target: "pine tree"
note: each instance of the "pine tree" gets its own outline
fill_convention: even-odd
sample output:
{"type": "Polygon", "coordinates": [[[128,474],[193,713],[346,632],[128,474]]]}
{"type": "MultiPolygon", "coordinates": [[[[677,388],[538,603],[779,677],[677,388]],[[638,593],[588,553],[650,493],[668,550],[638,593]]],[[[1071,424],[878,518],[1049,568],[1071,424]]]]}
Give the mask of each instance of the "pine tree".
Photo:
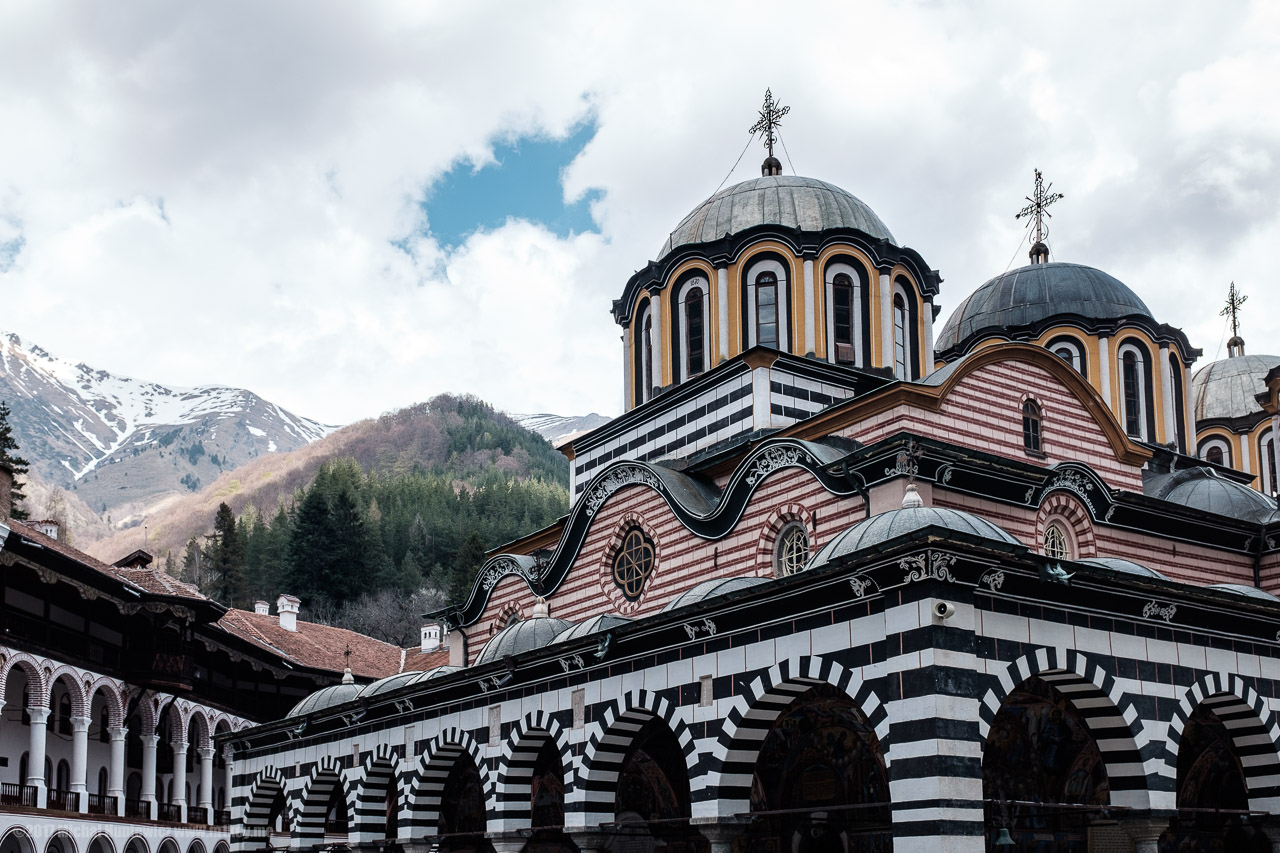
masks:
{"type": "Polygon", "coordinates": [[[10,513],[11,517],[18,520],[25,520],[29,518],[28,512],[20,505],[25,499],[22,483],[16,477],[28,474],[28,462],[17,454],[19,446],[13,436],[9,419],[11,413],[6,401],[0,401],[0,463],[11,469],[14,475],[14,480],[12,485],[10,513]]]}
{"type": "Polygon", "coordinates": [[[245,562],[245,548],[238,529],[235,515],[227,503],[223,502],[218,506],[210,550],[212,580],[210,592],[213,599],[229,606],[243,605],[246,595],[245,562]]]}
{"type": "Polygon", "coordinates": [[[447,592],[451,601],[462,605],[473,584],[476,573],[484,562],[486,550],[483,539],[479,533],[473,530],[468,535],[458,552],[453,571],[450,574],[447,592]]]}

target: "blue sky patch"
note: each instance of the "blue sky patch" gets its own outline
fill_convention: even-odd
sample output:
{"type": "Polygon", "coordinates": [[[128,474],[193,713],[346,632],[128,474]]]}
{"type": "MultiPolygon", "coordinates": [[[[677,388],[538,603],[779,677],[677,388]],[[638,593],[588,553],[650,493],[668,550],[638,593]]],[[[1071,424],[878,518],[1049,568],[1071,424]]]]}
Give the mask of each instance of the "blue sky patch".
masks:
{"type": "Polygon", "coordinates": [[[601,195],[598,190],[590,190],[574,204],[564,204],[560,175],[596,133],[594,121],[582,124],[565,138],[523,137],[496,144],[493,151],[496,161],[476,171],[469,161],[460,162],[434,184],[420,204],[427,216],[429,232],[444,246],[454,247],[476,230],[498,228],[509,218],[525,219],[542,225],[560,237],[597,229],[590,213],[590,204],[601,195]]]}

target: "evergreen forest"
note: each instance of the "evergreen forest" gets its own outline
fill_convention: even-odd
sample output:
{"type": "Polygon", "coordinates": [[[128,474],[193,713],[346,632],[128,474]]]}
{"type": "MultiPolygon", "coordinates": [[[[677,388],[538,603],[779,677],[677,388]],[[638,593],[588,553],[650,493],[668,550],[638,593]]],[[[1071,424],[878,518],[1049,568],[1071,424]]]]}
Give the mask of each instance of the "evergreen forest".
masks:
{"type": "Polygon", "coordinates": [[[432,453],[407,453],[403,441],[325,460],[310,481],[266,510],[249,503],[237,513],[225,502],[219,506],[206,535],[190,538],[181,559],[181,576],[221,603],[249,610],[258,599],[273,603],[281,592],[302,598],[302,619],[342,625],[403,646],[416,638],[422,611],[465,598],[486,551],[547,525],[568,512],[567,462],[550,444],[475,398],[444,396],[425,404],[430,413],[432,453]]]}

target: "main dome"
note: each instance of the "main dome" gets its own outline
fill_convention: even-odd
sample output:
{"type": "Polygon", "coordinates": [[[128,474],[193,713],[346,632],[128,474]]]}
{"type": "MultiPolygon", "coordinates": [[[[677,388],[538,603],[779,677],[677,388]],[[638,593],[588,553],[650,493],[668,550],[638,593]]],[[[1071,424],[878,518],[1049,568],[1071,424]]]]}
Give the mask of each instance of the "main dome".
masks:
{"type": "Polygon", "coordinates": [[[1280,357],[1267,355],[1239,355],[1208,364],[1193,375],[1191,383],[1194,415],[1197,422],[1212,419],[1228,419],[1260,415],[1264,412],[1255,395],[1265,389],[1264,380],[1269,372],[1280,365],[1280,357]]]}
{"type": "Polygon", "coordinates": [[[731,186],[713,195],[697,207],[678,224],[656,256],[660,259],[679,246],[715,241],[728,234],[739,233],[759,225],[769,224],[807,231],[847,228],[861,231],[874,238],[895,242],[892,234],[873,210],[854,195],[834,185],[817,179],[779,175],[760,177],[731,186]]]}
{"type": "Polygon", "coordinates": [[[1026,266],[999,275],[980,286],[954,310],[937,337],[936,350],[941,353],[963,344],[982,332],[1032,326],[1053,316],[1072,315],[1095,320],[1110,320],[1136,315],[1154,319],[1144,302],[1126,285],[1114,277],[1095,268],[1073,263],[1053,262],[1026,266]]]}

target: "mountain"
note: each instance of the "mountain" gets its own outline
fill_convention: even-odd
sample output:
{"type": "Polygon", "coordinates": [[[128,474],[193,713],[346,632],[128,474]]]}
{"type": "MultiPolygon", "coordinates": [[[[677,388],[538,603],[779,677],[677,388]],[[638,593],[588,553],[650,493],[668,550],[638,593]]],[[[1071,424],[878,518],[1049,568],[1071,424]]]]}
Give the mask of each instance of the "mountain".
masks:
{"type": "Polygon", "coordinates": [[[168,553],[179,559],[188,540],[208,533],[220,502],[226,502],[239,517],[251,504],[262,518],[271,518],[280,502],[291,503],[298,492],[309,485],[326,461],[352,458],[366,473],[386,478],[419,472],[445,478],[463,489],[494,480],[543,481],[557,492],[561,513],[567,506],[568,463],[548,442],[475,398],[441,395],[430,401],[344,427],[317,441],[293,451],[263,455],[221,475],[199,491],[172,499],[147,514],[145,547],[137,529],[118,531],[108,538],[85,547],[92,555],[111,560],[142,546],[161,559],[168,553]]]}
{"type": "Polygon", "coordinates": [[[509,414],[515,422],[529,430],[537,433],[557,447],[574,438],[609,422],[611,418],[594,413],[581,416],[564,416],[545,414],[509,414]]]}
{"type": "Polygon", "coordinates": [[[164,499],[194,492],[223,474],[263,455],[297,450],[331,433],[336,428],[293,414],[247,390],[215,385],[184,389],[124,377],[60,359],[33,343],[26,343],[16,334],[0,332],[0,398],[10,405],[13,430],[35,478],[52,487],[63,487],[94,511],[111,514],[118,522],[164,499]]]}

